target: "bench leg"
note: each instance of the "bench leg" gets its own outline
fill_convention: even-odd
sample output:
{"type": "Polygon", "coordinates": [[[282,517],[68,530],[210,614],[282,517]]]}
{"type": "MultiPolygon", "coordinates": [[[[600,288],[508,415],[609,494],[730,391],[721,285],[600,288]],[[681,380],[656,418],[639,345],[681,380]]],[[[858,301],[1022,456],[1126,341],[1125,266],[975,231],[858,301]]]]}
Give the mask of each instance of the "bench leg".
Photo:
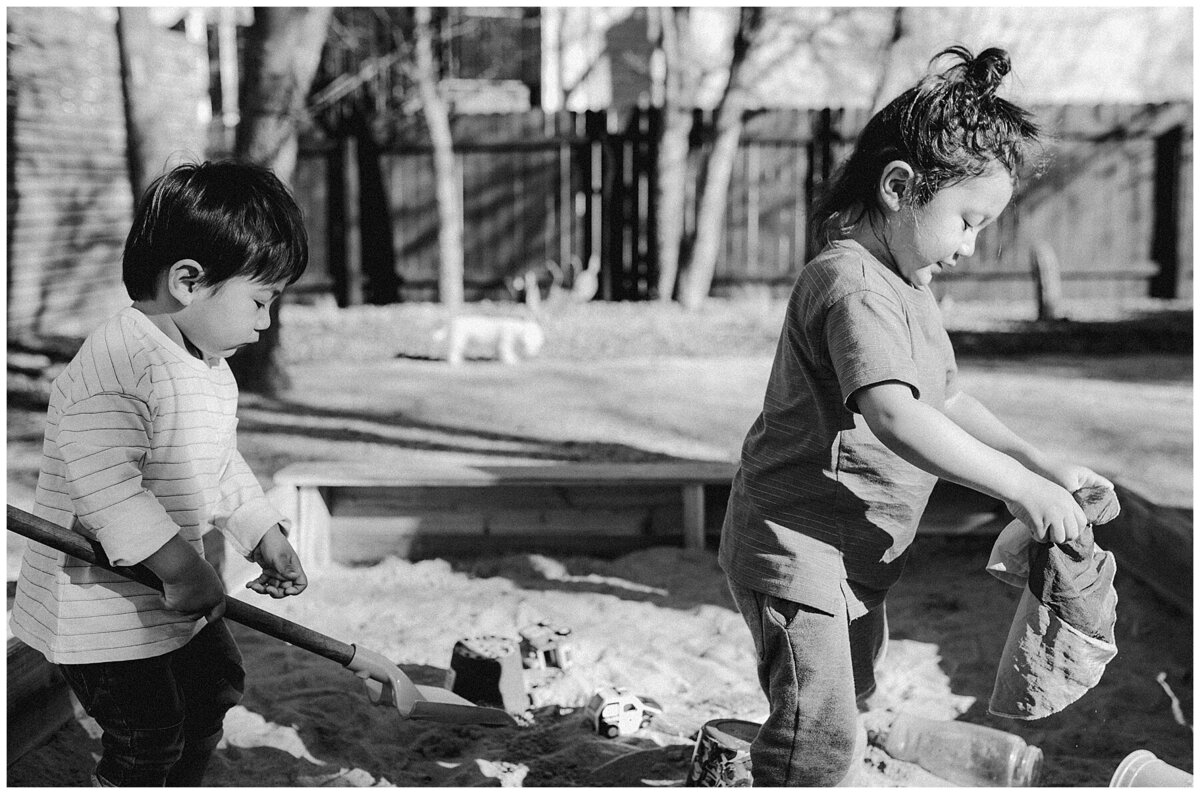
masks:
{"type": "Polygon", "coordinates": [[[306,571],[315,571],[327,567],[331,561],[331,514],[319,487],[313,486],[300,486],[298,490],[297,514],[294,546],[306,571]]]}
{"type": "Polygon", "coordinates": [[[684,545],[686,549],[703,550],[705,545],[705,525],[704,488],[702,484],[686,484],[682,486],[683,508],[683,523],[684,545]]]}

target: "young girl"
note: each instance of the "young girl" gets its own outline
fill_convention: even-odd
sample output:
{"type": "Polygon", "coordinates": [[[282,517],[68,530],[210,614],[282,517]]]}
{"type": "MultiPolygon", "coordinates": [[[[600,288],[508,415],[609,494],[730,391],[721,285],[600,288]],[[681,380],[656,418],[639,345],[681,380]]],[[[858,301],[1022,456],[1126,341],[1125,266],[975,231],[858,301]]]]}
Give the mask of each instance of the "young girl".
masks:
{"type": "Polygon", "coordinates": [[[900,574],[931,489],[940,476],[999,498],[1039,541],[1075,539],[1087,522],[1070,492],[1088,484],[1112,485],[1089,469],[1053,460],[1016,436],[957,384],[954,355],[929,283],[973,253],[978,233],[995,221],[1012,197],[1016,173],[1039,131],[1027,112],[995,94],[1010,65],[1004,50],[987,49],[977,57],[961,46],[935,55],[953,62],[898,97],[871,119],[813,215],[825,249],[804,267],[792,291],[761,413],[746,436],[723,528],[719,559],[755,643],[760,681],[771,710],[751,749],[755,786],[823,786],[852,784],[866,745],[858,707],[875,689],[873,669],[886,644],[885,596],[900,574]]]}

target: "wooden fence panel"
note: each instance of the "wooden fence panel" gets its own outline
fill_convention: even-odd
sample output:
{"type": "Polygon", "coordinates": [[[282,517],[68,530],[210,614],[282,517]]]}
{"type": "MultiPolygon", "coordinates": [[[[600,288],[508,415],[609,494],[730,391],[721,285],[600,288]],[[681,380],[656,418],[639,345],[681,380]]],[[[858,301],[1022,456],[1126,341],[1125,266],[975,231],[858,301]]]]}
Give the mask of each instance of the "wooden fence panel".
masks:
{"type": "Polygon", "coordinates": [[[807,164],[800,147],[788,144],[749,142],[740,151],[731,186],[723,252],[714,274],[714,285],[721,287],[736,283],[778,283],[793,281],[803,262],[806,210],[803,200],[807,164]]]}
{"type": "MultiPolygon", "coordinates": [[[[520,148],[511,151],[467,148],[457,153],[456,162],[461,178],[463,202],[465,279],[469,297],[497,297],[505,293],[504,280],[528,268],[559,259],[560,212],[559,206],[560,153],[557,144],[538,148],[520,148]]],[[[431,153],[407,150],[384,153],[396,263],[405,297],[431,299],[436,295],[438,265],[436,187],[431,153]]]]}
{"type": "MultiPolygon", "coordinates": [[[[121,280],[121,258],[133,211],[133,198],[126,157],[126,132],[114,8],[62,7],[12,7],[7,10],[8,58],[7,89],[7,331],[11,337],[45,335],[83,336],[130,301],[121,280]]],[[[196,117],[196,105],[204,96],[203,73],[195,67],[204,50],[188,43],[181,33],[163,30],[150,41],[161,80],[155,83],[153,98],[171,125],[173,139],[181,157],[201,157],[205,130],[196,117]]]]}
{"type": "Polygon", "coordinates": [[[1044,176],[1022,180],[1011,206],[994,225],[980,235],[976,252],[959,271],[940,280],[939,293],[966,299],[1033,301],[1032,250],[1039,241],[1048,242],[1055,252],[1064,275],[1064,293],[1067,298],[1108,300],[1145,295],[1150,255],[1150,222],[1153,212],[1153,140],[1130,140],[1120,142],[1082,143],[1068,140],[1056,146],[1054,160],[1044,176]]]}
{"type": "Polygon", "coordinates": [[[341,211],[341,206],[335,211],[331,203],[337,199],[335,180],[341,176],[331,161],[339,154],[332,147],[310,150],[304,158],[304,166],[296,168],[291,189],[302,212],[309,241],[309,263],[304,273],[292,288],[292,292],[315,294],[327,293],[334,288],[333,268],[341,265],[342,259],[333,255],[329,242],[334,233],[329,224],[341,211]]]}
{"type": "Polygon", "coordinates": [[[99,11],[86,9],[9,8],[8,13],[8,246],[7,329],[10,335],[49,333],[82,336],[127,301],[120,278],[120,257],[132,212],[132,196],[125,158],[125,131],[115,33],[99,11]]]}
{"type": "MultiPolygon", "coordinates": [[[[1043,177],[1023,177],[1011,208],[978,239],[976,254],[957,272],[935,282],[935,290],[962,299],[1033,300],[1032,251],[1040,240],[1052,245],[1066,274],[1066,298],[1114,300],[1148,294],[1152,246],[1174,246],[1178,251],[1178,290],[1191,295],[1191,136],[1190,105],[1034,109],[1053,136],[1051,165],[1043,177]],[[1158,135],[1183,125],[1176,199],[1168,235],[1155,195],[1164,191],[1158,135]]],[[[634,111],[626,113],[528,113],[456,119],[456,146],[463,179],[468,297],[504,297],[503,278],[538,262],[600,259],[602,299],[639,299],[651,296],[658,268],[653,219],[657,112],[634,111]]],[[[742,284],[763,284],[786,290],[812,249],[807,226],[814,193],[848,154],[867,116],[864,111],[823,110],[757,112],[749,118],[731,182],[723,242],[713,284],[718,295],[742,284]]],[[[416,124],[410,122],[386,155],[394,243],[404,298],[433,298],[436,281],[436,217],[430,156],[416,124]]],[[[694,234],[698,162],[707,143],[696,133],[690,158],[684,230],[694,234]]],[[[700,123],[711,123],[711,114],[697,113],[700,123]]]]}
{"type": "Polygon", "coordinates": [[[392,225],[392,243],[396,259],[396,267],[406,294],[409,289],[431,291],[427,297],[431,298],[436,295],[437,271],[436,267],[437,229],[436,205],[433,200],[432,158],[422,154],[390,154],[381,157],[381,167],[384,171],[384,182],[392,225]]]}

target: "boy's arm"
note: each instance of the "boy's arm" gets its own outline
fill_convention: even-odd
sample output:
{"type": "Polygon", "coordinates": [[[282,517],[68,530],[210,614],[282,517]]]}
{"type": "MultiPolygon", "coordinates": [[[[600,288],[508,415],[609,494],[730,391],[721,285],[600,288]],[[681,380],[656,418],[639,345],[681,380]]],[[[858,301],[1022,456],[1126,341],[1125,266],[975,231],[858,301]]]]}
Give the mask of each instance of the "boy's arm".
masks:
{"type": "Polygon", "coordinates": [[[144,487],[141,463],[151,451],[148,432],[149,410],[145,402],[129,395],[106,391],[69,405],[58,419],[57,445],[65,468],[65,478],[78,521],[94,533],[111,562],[118,565],[144,564],[162,581],[166,608],[197,618],[206,616],[212,621],[224,613],[224,589],[215,571],[179,533],[179,528],[158,499],[144,487]],[[147,556],[146,549],[158,549],[147,556]]]}
{"type": "Polygon", "coordinates": [[[236,442],[221,478],[222,501],[214,522],[231,540],[239,553],[262,568],[262,574],[245,585],[256,592],[280,598],[300,594],[307,587],[307,578],[299,558],[286,537],[289,522],[264,494],[256,478],[237,449],[236,442]]]}
{"type": "Polygon", "coordinates": [[[59,417],[56,444],[63,466],[62,476],[77,520],[98,541],[113,564],[127,566],[143,562],[148,550],[159,549],[178,536],[179,527],[159,501],[144,485],[141,465],[150,454],[149,432],[150,410],[145,402],[133,396],[107,391],[67,405],[59,417]]]}
{"type": "Polygon", "coordinates": [[[277,525],[285,536],[290,525],[289,521],[265,495],[257,479],[236,447],[235,439],[220,477],[219,485],[221,497],[213,519],[214,525],[230,539],[236,551],[246,559],[250,559],[266,533],[277,525]]]}
{"type": "Polygon", "coordinates": [[[855,391],[854,400],[872,432],[893,452],[923,470],[1003,500],[1010,511],[1028,527],[1035,538],[1060,543],[1076,538],[1087,524],[1084,513],[1067,490],[1024,466],[1014,457],[982,442],[957,424],[948,416],[915,398],[910,387],[903,383],[888,380],[855,391]]]}
{"type": "Polygon", "coordinates": [[[1027,468],[1056,483],[1071,492],[1087,486],[1102,486],[1112,489],[1113,483],[1085,467],[1068,464],[1046,455],[1012,431],[974,397],[960,390],[947,400],[943,409],[944,413],[960,427],[982,443],[1014,458],[1027,468]]]}

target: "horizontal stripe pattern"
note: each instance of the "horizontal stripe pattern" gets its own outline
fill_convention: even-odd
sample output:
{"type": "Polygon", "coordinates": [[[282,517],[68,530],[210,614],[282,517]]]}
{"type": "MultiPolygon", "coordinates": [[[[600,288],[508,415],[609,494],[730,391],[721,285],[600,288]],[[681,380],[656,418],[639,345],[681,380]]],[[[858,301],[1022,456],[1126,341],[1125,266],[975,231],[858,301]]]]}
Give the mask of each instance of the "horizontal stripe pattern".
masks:
{"type": "MultiPolygon", "coordinates": [[[[137,310],[129,306],[94,332],[52,386],[33,513],[99,542],[110,560],[119,565],[139,564],[177,533],[203,555],[203,535],[214,527],[224,531],[237,551],[247,556],[267,529],[282,521],[236,449],[237,384],[224,360],[211,365],[188,354],[137,310]]],[[[164,608],[161,596],[154,590],[31,541],[23,557],[11,618],[12,633],[56,663],[76,664],[153,657],[184,645],[199,624],[164,608]]]]}
{"type": "Polygon", "coordinates": [[[907,384],[918,399],[940,408],[955,389],[956,361],[935,300],[928,288],[914,288],[852,241],[843,241],[825,250],[803,268],[792,291],[760,414],[746,435],[722,534],[719,562],[731,578],[747,587],[830,612],[847,608],[853,618],[878,603],[897,577],[936,478],[896,456],[874,436],[852,402],[860,388],[889,380],[907,384]]]}

